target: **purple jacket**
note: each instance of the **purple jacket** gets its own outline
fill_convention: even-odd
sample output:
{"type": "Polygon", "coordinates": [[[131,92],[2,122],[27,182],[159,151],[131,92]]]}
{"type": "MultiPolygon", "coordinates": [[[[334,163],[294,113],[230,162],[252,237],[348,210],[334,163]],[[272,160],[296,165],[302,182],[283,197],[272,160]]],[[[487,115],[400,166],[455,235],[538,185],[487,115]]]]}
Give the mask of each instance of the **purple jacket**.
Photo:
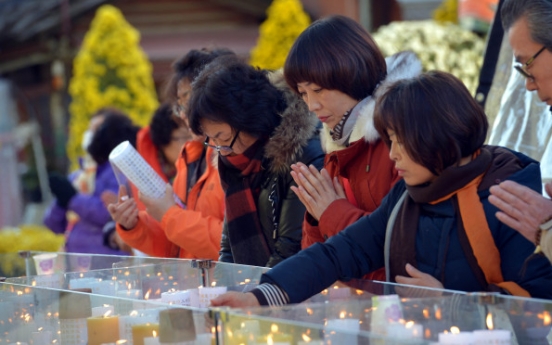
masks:
{"type": "MultiPolygon", "coordinates": [[[[118,250],[114,250],[104,245],[102,230],[105,224],[111,221],[111,216],[101,200],[101,194],[105,191],[109,190],[118,193],[118,183],[109,161],[97,167],[94,192],[91,195],[78,193],[70,200],[67,210],[62,208],[58,205],[56,200],[53,201],[45,215],[44,220],[44,224],[49,228],[56,233],[65,233],[68,223],[66,217],[66,211],[73,211],[79,216],[79,220],[74,225],[66,241],[66,251],[71,252],[116,255],[127,255],[129,254],[118,250]]],[[[70,174],[69,179],[72,181],[78,174],[70,174]]]]}

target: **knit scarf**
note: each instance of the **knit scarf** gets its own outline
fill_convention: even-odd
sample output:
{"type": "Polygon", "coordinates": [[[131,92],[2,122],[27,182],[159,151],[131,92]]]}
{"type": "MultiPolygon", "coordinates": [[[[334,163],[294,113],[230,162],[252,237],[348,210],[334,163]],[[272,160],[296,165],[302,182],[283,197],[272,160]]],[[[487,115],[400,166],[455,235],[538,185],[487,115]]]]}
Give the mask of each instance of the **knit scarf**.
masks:
{"type": "Polygon", "coordinates": [[[421,204],[427,203],[436,204],[451,199],[458,217],[458,234],[460,243],[469,264],[480,284],[490,290],[491,285],[499,286],[518,296],[530,296],[527,292],[514,282],[505,282],[501,272],[500,254],[494,242],[484,211],[483,206],[477,193],[479,185],[484,185],[488,188],[490,178],[497,177],[487,173],[493,159],[491,152],[487,148],[482,148],[479,155],[466,165],[446,168],[433,182],[416,186],[407,186],[408,193],[400,210],[396,221],[394,225],[391,239],[390,266],[391,277],[398,275],[408,276],[405,270],[406,262],[416,266],[416,236],[420,214],[421,204]]]}
{"type": "Polygon", "coordinates": [[[231,156],[219,156],[219,170],[222,184],[225,194],[227,232],[234,263],[258,266],[266,266],[271,254],[267,240],[263,233],[257,210],[257,204],[262,182],[262,161],[266,140],[259,139],[242,154],[231,156]]]}

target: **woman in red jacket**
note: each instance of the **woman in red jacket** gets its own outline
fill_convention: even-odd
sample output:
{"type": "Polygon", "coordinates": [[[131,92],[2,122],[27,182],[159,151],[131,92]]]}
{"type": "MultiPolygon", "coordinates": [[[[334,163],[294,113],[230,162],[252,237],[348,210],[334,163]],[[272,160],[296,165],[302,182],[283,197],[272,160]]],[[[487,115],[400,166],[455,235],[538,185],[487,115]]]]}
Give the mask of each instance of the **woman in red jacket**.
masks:
{"type": "MultiPolygon", "coordinates": [[[[292,174],[298,185],[296,192],[308,209],[303,228],[302,248],[306,248],[317,242],[323,242],[363,216],[371,213],[378,207],[393,185],[399,178],[389,157],[389,151],[374,127],[373,118],[375,101],[393,81],[418,75],[421,71],[421,65],[413,53],[400,53],[385,59],[369,33],[353,20],[342,16],[332,16],[315,22],[300,35],[293,45],[285,63],[284,74],[287,82],[303,99],[324,125],[321,135],[322,146],[326,153],[325,168],[322,172],[334,178],[334,186],[328,186],[326,194],[312,193],[305,189],[301,181],[310,176],[309,167],[300,164],[294,165],[292,174]]],[[[383,279],[383,275],[372,275],[371,279],[383,279]]]]}

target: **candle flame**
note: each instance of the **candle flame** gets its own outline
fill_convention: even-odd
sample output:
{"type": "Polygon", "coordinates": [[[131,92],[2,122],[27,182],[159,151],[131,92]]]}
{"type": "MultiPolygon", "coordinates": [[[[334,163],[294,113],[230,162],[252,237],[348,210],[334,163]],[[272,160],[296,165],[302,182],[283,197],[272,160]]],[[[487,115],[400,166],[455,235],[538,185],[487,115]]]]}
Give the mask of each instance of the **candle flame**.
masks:
{"type": "Polygon", "coordinates": [[[274,344],[273,335],[271,334],[270,333],[267,337],[267,343],[268,345],[272,345],[274,344]]]}
{"type": "Polygon", "coordinates": [[[364,292],[363,290],[356,289],[355,291],[357,295],[361,295],[365,293],[364,292]]]}
{"type": "Polygon", "coordinates": [[[119,339],[121,340],[117,340],[115,344],[118,345],[122,344],[126,344],[127,342],[127,340],[125,339],[119,339]]]}
{"type": "Polygon", "coordinates": [[[216,329],[213,325],[211,328],[211,333],[214,334],[215,334],[216,330],[216,329]]]}
{"type": "Polygon", "coordinates": [[[248,278],[244,279],[245,284],[246,283],[248,283],[252,280],[248,278]]]}
{"type": "Polygon", "coordinates": [[[144,299],[147,300],[149,299],[151,291],[151,289],[149,289],[144,296],[144,299]]]}
{"type": "Polygon", "coordinates": [[[344,311],[342,311],[339,316],[341,318],[339,319],[344,319],[346,316],[346,312],[344,311]]]}
{"type": "Polygon", "coordinates": [[[17,291],[17,295],[19,296],[24,294],[23,293],[22,291],[17,291]]]}
{"type": "Polygon", "coordinates": [[[83,272],[82,274],[81,272],[79,275],[80,278],[83,278],[84,276],[83,272]]]}
{"type": "Polygon", "coordinates": [[[313,310],[311,308],[307,308],[306,311],[308,315],[313,315],[313,310]]]}
{"type": "Polygon", "coordinates": [[[213,287],[217,286],[216,285],[216,282],[212,282],[211,285],[213,287]]]}
{"type": "Polygon", "coordinates": [[[428,319],[429,317],[429,309],[425,308],[424,310],[423,308],[423,314],[424,318],[428,319]]]}
{"type": "Polygon", "coordinates": [[[494,325],[492,315],[491,313],[488,313],[486,317],[486,323],[487,327],[489,330],[493,330],[494,329],[494,325]]]}
{"type": "Polygon", "coordinates": [[[112,310],[109,310],[104,313],[103,317],[109,317],[112,312],[112,310]]]}
{"type": "Polygon", "coordinates": [[[450,330],[452,334],[456,334],[460,333],[460,329],[458,327],[454,326],[453,325],[450,329],[450,330]]]}
{"type": "Polygon", "coordinates": [[[38,330],[38,331],[42,331],[43,329],[43,327],[39,327],[38,330]]]}
{"type": "Polygon", "coordinates": [[[408,321],[405,323],[405,327],[407,328],[411,328],[415,325],[414,321],[408,321]]]}
{"type": "Polygon", "coordinates": [[[152,332],[152,336],[155,337],[157,337],[157,333],[154,329],[152,332]]]}
{"type": "Polygon", "coordinates": [[[310,342],[311,340],[311,339],[308,335],[304,334],[302,334],[302,339],[306,342],[310,342]]]}
{"type": "Polygon", "coordinates": [[[424,335],[426,339],[432,338],[431,337],[431,333],[430,329],[425,329],[424,335]]]}
{"type": "Polygon", "coordinates": [[[552,319],[550,313],[548,312],[544,312],[543,319],[543,324],[546,326],[550,325],[552,323],[552,319]]]}
{"type": "Polygon", "coordinates": [[[441,309],[439,308],[435,310],[435,317],[437,320],[441,320],[442,316],[441,311],[441,309]]]}
{"type": "Polygon", "coordinates": [[[271,331],[272,333],[276,333],[280,330],[279,329],[277,324],[272,324],[271,327],[271,331]]]}
{"type": "Polygon", "coordinates": [[[338,289],[339,288],[336,284],[335,286],[334,284],[333,289],[338,289]]]}
{"type": "Polygon", "coordinates": [[[132,316],[138,316],[138,314],[139,314],[137,310],[132,310],[129,315],[132,316]]]}
{"type": "Polygon", "coordinates": [[[124,274],[124,276],[129,276],[130,274],[130,272],[129,271],[125,271],[124,274]]]}

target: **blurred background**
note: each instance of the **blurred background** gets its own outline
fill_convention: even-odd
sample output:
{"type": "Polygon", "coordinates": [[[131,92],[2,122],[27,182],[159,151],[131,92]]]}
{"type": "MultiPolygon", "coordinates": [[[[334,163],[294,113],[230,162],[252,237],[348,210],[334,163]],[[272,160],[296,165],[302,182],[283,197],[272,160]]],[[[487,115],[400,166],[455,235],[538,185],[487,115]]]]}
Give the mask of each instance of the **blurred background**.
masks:
{"type": "MultiPolygon", "coordinates": [[[[47,181],[48,172],[69,173],[73,168],[82,134],[95,107],[106,105],[104,100],[84,111],[75,105],[78,101],[77,85],[94,88],[95,83],[83,84],[75,79],[75,59],[84,47],[83,40],[90,34],[88,50],[94,44],[101,46],[107,31],[96,37],[91,32],[112,21],[124,23],[137,38],[137,48],[127,47],[128,35],[113,31],[114,35],[120,35],[122,47],[117,53],[121,63],[132,64],[135,54],[129,50],[136,49],[145,54],[145,68],[140,67],[140,73],[146,73],[151,80],[155,94],[150,113],[143,115],[127,110],[139,125],[147,124],[153,110],[162,99],[164,85],[171,71],[171,63],[190,50],[205,47],[226,47],[249,59],[251,64],[268,69],[280,68],[296,36],[312,21],[331,14],[341,14],[355,19],[373,34],[386,56],[405,49],[414,50],[422,60],[425,69],[443,69],[461,77],[475,95],[484,54],[486,38],[499,1],[438,0],[155,0],[0,0],[0,227],[3,231],[20,231],[23,226],[40,227],[44,208],[51,198],[47,181]],[[101,8],[107,9],[103,19],[99,18],[101,8]]],[[[16,239],[3,243],[0,252],[34,248],[21,248],[16,239]]]]}

